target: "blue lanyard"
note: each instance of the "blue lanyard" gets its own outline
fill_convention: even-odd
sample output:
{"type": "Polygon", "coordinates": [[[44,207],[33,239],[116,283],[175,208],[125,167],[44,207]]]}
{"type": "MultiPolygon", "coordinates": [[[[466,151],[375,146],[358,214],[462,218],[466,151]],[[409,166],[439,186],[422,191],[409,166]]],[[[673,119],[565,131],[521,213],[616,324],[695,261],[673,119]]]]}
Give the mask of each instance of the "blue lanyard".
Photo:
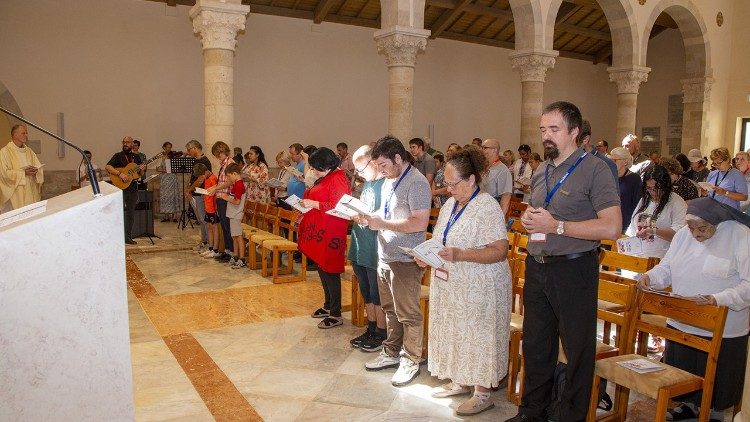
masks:
{"type": "Polygon", "coordinates": [[[387,219],[390,213],[390,203],[393,195],[400,184],[406,175],[408,174],[412,167],[410,163],[407,168],[394,185],[387,199],[384,204],[384,218],[387,219]]]}
{"type": "Polygon", "coordinates": [[[443,233],[443,238],[442,242],[445,247],[446,243],[447,237],[449,231],[462,214],[472,200],[476,197],[480,190],[478,186],[471,196],[469,200],[465,206],[456,214],[456,210],[458,205],[458,201],[455,201],[451,214],[450,218],[446,225],[445,229],[443,233]]]}
{"type": "Polygon", "coordinates": [[[560,187],[565,181],[573,172],[588,153],[584,152],[577,160],[568,170],[563,176],[555,185],[550,192],[548,184],[549,172],[549,163],[545,168],[545,185],[547,189],[547,195],[545,199],[544,205],[544,209],[547,209],[552,198],[560,187]]]}

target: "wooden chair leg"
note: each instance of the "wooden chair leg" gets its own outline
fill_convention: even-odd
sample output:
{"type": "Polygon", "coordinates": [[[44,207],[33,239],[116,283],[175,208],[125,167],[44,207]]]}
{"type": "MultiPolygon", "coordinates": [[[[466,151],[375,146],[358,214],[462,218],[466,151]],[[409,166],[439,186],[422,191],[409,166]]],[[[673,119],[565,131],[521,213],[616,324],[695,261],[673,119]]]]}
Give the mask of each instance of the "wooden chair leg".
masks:
{"type": "Polygon", "coordinates": [[[256,245],[252,240],[248,239],[248,263],[247,265],[249,269],[255,270],[258,268],[257,264],[256,245]]]}
{"type": "Polygon", "coordinates": [[[611,328],[611,322],[607,321],[604,321],[603,326],[603,337],[602,339],[603,343],[608,345],[610,344],[611,328]]]}
{"type": "Polygon", "coordinates": [[[424,358],[426,358],[428,353],[429,324],[429,299],[420,299],[420,307],[422,308],[423,318],[423,333],[422,356],[424,358]]]}
{"type": "Polygon", "coordinates": [[[586,420],[588,422],[596,422],[596,417],[598,403],[599,387],[601,378],[595,374],[591,393],[589,407],[586,420]]]}
{"type": "Polygon", "coordinates": [[[517,331],[513,331],[510,336],[509,361],[507,395],[508,402],[516,403],[520,402],[519,395],[517,390],[518,386],[518,375],[520,371],[520,338],[523,332],[517,331]]]}
{"type": "MultiPolygon", "coordinates": [[[[655,421],[666,421],[666,415],[668,407],[669,401],[669,397],[666,391],[660,390],[657,397],[656,410],[655,417],[655,421]]],[[[706,417],[705,421],[709,420],[706,417]]],[[[707,414],[711,412],[709,411],[707,414]]],[[[699,421],[701,420],[699,417],[699,421]]]]}

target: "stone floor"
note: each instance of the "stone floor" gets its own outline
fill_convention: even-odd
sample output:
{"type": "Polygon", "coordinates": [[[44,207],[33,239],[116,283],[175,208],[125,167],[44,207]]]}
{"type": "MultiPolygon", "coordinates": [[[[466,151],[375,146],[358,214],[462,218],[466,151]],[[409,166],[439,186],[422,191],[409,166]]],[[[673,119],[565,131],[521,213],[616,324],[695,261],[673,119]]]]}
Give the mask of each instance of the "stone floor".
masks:
{"type": "MultiPolygon", "coordinates": [[[[265,420],[269,421],[314,420],[457,420],[454,410],[465,397],[456,400],[430,398],[431,389],[442,382],[428,374],[424,365],[417,379],[407,387],[395,388],[389,383],[393,370],[366,372],[362,364],[375,356],[350,347],[348,340],[362,332],[347,320],[344,326],[322,331],[308,314],[322,304],[322,293],[316,273],[309,273],[308,282],[275,285],[255,271],[246,269],[236,270],[200,257],[189,249],[197,243],[197,229],[178,230],[175,223],[157,223],[155,231],[163,238],[153,245],[145,238],[137,239],[139,245],[127,247],[130,324],[136,418],[140,421],[265,420]]],[[[501,421],[516,414],[516,407],[507,402],[504,388],[493,394],[495,408],[471,419],[501,421]]],[[[640,399],[631,405],[630,420],[653,420],[653,402],[640,399]]],[[[348,303],[348,282],[344,282],[344,304],[348,303]]]]}

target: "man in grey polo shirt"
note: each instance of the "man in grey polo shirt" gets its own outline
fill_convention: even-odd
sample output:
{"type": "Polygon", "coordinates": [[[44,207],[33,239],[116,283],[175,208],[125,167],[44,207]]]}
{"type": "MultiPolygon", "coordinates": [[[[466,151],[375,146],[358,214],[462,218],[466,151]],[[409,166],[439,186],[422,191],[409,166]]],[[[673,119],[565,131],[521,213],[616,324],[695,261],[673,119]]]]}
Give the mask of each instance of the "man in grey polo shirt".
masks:
{"type": "Polygon", "coordinates": [[[524,330],[523,353],[525,361],[524,388],[519,414],[507,421],[547,421],[546,410],[549,406],[558,354],[558,337],[562,343],[568,362],[566,369],[566,384],[562,396],[560,421],[583,421],[586,417],[594,370],[597,312],[598,272],[598,246],[601,239],[616,239],[621,229],[620,201],[616,184],[606,164],[577,146],[576,142],[582,125],[581,113],[575,105],[565,102],[556,102],[544,108],[540,126],[544,148],[549,160],[539,166],[533,177],[531,202],[521,220],[530,235],[524,287],[524,330]]]}
{"type": "Polygon", "coordinates": [[[434,158],[425,151],[425,142],[419,138],[414,138],[409,141],[409,147],[410,153],[414,159],[414,167],[419,170],[419,172],[423,174],[427,180],[429,185],[431,185],[436,173],[436,164],[434,158]]]}
{"type": "Polygon", "coordinates": [[[500,145],[498,139],[486,139],[482,144],[483,151],[490,164],[489,172],[486,178],[482,179],[481,188],[492,196],[500,203],[503,213],[507,215],[509,209],[513,186],[513,180],[510,171],[506,165],[502,162],[499,149],[500,145]]]}
{"type": "Polygon", "coordinates": [[[409,161],[409,154],[399,140],[389,135],[377,141],[372,150],[371,158],[385,177],[381,190],[381,208],[375,215],[355,217],[355,221],[378,231],[378,288],[382,307],[386,317],[387,339],[382,343],[383,347],[380,356],[365,364],[367,370],[373,371],[399,366],[391,381],[394,386],[406,385],[418,375],[422,354],[423,327],[421,310],[419,304],[423,271],[412,258],[404,253],[400,247],[413,248],[424,241],[432,203],[430,186],[426,179],[409,161]]]}

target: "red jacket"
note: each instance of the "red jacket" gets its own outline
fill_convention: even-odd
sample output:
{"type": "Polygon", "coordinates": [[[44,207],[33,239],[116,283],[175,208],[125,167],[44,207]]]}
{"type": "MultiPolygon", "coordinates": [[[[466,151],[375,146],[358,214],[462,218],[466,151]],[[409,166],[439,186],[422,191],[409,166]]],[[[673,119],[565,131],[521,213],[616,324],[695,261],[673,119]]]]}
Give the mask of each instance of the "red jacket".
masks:
{"type": "Polygon", "coordinates": [[[343,195],[351,193],[349,181],[344,171],[336,169],[318,180],[314,186],[305,192],[304,199],[310,199],[320,202],[320,209],[314,209],[304,214],[300,226],[298,244],[301,252],[315,262],[322,271],[330,273],[344,273],[344,268],[348,220],[343,219],[326,214],[326,211],[333,209],[343,195]]]}

